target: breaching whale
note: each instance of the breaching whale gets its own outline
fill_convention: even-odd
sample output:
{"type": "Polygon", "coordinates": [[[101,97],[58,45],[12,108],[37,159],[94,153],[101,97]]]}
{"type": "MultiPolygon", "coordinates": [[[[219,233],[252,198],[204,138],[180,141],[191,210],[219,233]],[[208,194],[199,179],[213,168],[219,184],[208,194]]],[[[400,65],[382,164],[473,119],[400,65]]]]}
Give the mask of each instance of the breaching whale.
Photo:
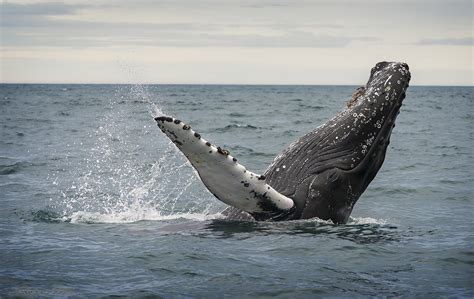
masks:
{"type": "Polygon", "coordinates": [[[262,176],[248,170],[242,165],[226,150],[209,142],[203,138],[188,125],[177,119],[167,116],[154,117],[158,126],[171,140],[186,157],[197,171],[202,182],[215,197],[230,206],[224,213],[231,218],[265,221],[304,219],[316,217],[336,223],[346,223],[356,202],[382,166],[393,128],[408,87],[411,75],[407,64],[396,62],[380,62],[372,69],[367,85],[357,88],[344,110],[322,125],[298,139],[276,157],[262,176]]]}

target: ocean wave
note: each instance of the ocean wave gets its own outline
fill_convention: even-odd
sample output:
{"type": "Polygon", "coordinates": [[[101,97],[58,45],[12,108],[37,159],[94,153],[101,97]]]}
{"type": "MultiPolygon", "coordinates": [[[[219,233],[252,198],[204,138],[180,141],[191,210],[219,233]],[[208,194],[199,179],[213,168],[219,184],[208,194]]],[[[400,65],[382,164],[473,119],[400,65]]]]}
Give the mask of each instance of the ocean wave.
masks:
{"type": "Polygon", "coordinates": [[[253,125],[247,124],[230,124],[224,127],[217,128],[213,131],[220,132],[226,132],[231,131],[236,129],[241,130],[252,130],[263,129],[262,127],[258,127],[253,125]]]}
{"type": "Polygon", "coordinates": [[[45,163],[35,163],[24,161],[20,161],[13,163],[0,165],[0,175],[8,175],[17,173],[21,171],[30,167],[39,166],[43,166],[47,164],[45,163]]]}
{"type": "Polygon", "coordinates": [[[221,232],[223,238],[231,238],[237,236],[241,239],[252,238],[258,235],[294,235],[311,237],[316,236],[326,236],[332,239],[344,239],[359,244],[370,244],[392,242],[396,242],[403,238],[403,233],[396,226],[388,224],[387,220],[371,218],[372,217],[351,217],[346,225],[335,224],[330,220],[325,220],[317,218],[299,220],[272,222],[238,221],[217,219],[206,224],[206,229],[212,232],[212,237],[221,232]]]}
{"type": "Polygon", "coordinates": [[[360,225],[371,224],[382,225],[386,225],[388,224],[387,220],[382,219],[378,219],[369,217],[350,217],[348,224],[349,225],[360,225]]]}
{"type": "Polygon", "coordinates": [[[298,104],[298,108],[297,110],[301,109],[308,110],[319,110],[327,108],[327,107],[319,105],[314,105],[302,104],[298,104]]]}
{"type": "Polygon", "coordinates": [[[245,117],[249,115],[243,113],[237,112],[232,112],[228,115],[231,117],[245,117]]]}
{"type": "Polygon", "coordinates": [[[262,157],[274,157],[274,154],[272,153],[259,152],[252,149],[248,147],[237,145],[235,147],[234,145],[231,149],[232,152],[236,152],[239,155],[243,156],[262,157]]]}
{"type": "MultiPolygon", "coordinates": [[[[379,225],[386,225],[388,224],[387,220],[368,217],[350,217],[348,222],[344,225],[342,226],[340,225],[336,225],[342,227],[344,226],[363,225],[368,225],[372,224],[379,225]]],[[[316,217],[314,218],[302,220],[297,220],[295,221],[301,222],[305,222],[318,224],[325,225],[335,225],[331,220],[324,220],[316,217]]]]}

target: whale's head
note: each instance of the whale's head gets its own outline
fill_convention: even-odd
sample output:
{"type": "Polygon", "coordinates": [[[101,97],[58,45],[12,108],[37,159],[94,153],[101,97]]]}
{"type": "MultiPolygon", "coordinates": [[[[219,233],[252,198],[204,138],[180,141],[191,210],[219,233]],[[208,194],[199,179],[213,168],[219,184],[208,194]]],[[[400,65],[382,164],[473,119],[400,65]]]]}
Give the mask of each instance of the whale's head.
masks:
{"type": "Polygon", "coordinates": [[[389,62],[379,62],[371,71],[370,77],[366,85],[357,89],[347,104],[347,110],[329,122],[335,127],[333,133],[329,127],[324,130],[336,139],[333,145],[334,150],[351,151],[350,155],[341,159],[337,164],[337,168],[345,171],[349,174],[362,174],[368,178],[362,185],[367,186],[381,167],[389,143],[392,130],[395,126],[395,121],[405,98],[410,79],[409,69],[407,63],[389,62]]]}
{"type": "Polygon", "coordinates": [[[279,156],[275,160],[266,173],[268,183],[281,193],[293,199],[296,205],[295,218],[307,218],[318,217],[324,219],[330,219],[336,223],[346,223],[355,203],[381,168],[390,139],[391,133],[404,98],[410,79],[408,64],[396,62],[380,62],[371,71],[370,77],[366,85],[357,89],[345,110],[315,130],[302,137],[279,156]]]}

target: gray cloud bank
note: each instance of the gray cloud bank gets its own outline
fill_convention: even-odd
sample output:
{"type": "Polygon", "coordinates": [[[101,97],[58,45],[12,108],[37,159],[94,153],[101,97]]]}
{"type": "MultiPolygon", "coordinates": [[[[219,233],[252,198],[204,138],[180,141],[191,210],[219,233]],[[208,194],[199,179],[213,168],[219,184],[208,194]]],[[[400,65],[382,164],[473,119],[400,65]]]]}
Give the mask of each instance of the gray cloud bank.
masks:
{"type": "Polygon", "coordinates": [[[417,43],[420,45],[429,45],[450,46],[472,46],[474,43],[474,38],[472,37],[468,37],[464,38],[451,38],[431,39],[422,39],[417,43]]]}
{"type": "MultiPolygon", "coordinates": [[[[6,2],[0,4],[1,9],[2,47],[82,47],[127,46],[132,45],[166,47],[228,47],[311,48],[342,48],[358,42],[371,43],[383,42],[382,37],[364,34],[357,35],[340,24],[321,22],[310,23],[303,21],[280,21],[271,22],[271,16],[263,17],[257,21],[250,22],[248,18],[238,23],[233,20],[216,22],[211,21],[147,22],[114,22],[86,21],[79,18],[70,19],[87,10],[93,11],[127,7],[131,3],[118,1],[114,5],[100,4],[67,4],[59,2],[50,2],[21,4],[6,2]]],[[[424,46],[473,46],[473,37],[460,38],[442,37],[434,39],[423,38],[412,44],[424,46]]],[[[239,6],[249,8],[259,12],[265,12],[267,8],[284,7],[290,4],[284,1],[262,1],[258,3],[243,1],[239,6]]],[[[205,4],[217,7],[221,2],[211,3],[207,1],[198,2],[190,1],[169,2],[165,1],[145,2],[140,5],[151,5],[155,8],[168,5],[178,7],[182,5],[184,10],[189,6],[200,7],[196,4],[205,4]]],[[[351,7],[349,2],[335,1],[332,5],[340,15],[344,17],[344,9],[351,7]]],[[[458,4],[463,1],[454,1],[451,6],[459,10],[458,4]]],[[[438,15],[442,12],[438,9],[431,9],[433,15],[438,15]]],[[[329,2],[318,2],[321,7],[327,7],[329,2]]],[[[308,5],[305,1],[296,2],[301,6],[308,5]]],[[[423,1],[414,1],[413,5],[422,5],[423,1]]],[[[380,3],[374,2],[370,6],[380,5],[380,3]]]]}
{"type": "Polygon", "coordinates": [[[72,20],[56,17],[61,16],[72,16],[84,9],[91,9],[95,6],[81,5],[73,5],[56,2],[27,4],[17,4],[5,2],[1,4],[2,17],[0,23],[2,27],[2,42],[4,47],[60,46],[65,47],[93,47],[111,45],[115,46],[126,45],[142,45],[168,47],[272,47],[280,48],[295,47],[312,47],[317,48],[344,47],[354,42],[376,41],[377,38],[369,36],[345,36],[341,34],[315,34],[310,30],[339,30],[344,28],[340,25],[332,24],[311,24],[259,23],[223,24],[183,22],[171,23],[151,23],[103,22],[72,20]],[[237,33],[235,29],[247,28],[250,33],[237,33]],[[259,33],[262,29],[275,31],[275,34],[259,33]]]}

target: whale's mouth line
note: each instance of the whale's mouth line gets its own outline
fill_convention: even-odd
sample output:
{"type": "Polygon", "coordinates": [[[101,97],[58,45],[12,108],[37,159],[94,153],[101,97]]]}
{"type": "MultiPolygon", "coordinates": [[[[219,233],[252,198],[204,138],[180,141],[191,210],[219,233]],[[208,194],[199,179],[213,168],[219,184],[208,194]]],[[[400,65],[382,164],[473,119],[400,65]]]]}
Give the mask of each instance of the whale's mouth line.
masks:
{"type": "Polygon", "coordinates": [[[387,147],[390,139],[391,131],[395,126],[396,115],[401,108],[405,95],[406,90],[408,83],[406,83],[403,87],[404,92],[399,95],[399,97],[403,97],[402,99],[398,99],[396,104],[391,109],[383,123],[382,127],[376,135],[375,139],[367,153],[364,157],[356,166],[352,168],[347,170],[341,169],[341,170],[350,172],[351,171],[355,171],[359,168],[363,166],[366,161],[370,159],[373,154],[375,150],[382,150],[382,146],[386,145],[387,143],[387,147]],[[383,138],[385,140],[380,140],[383,138]]]}

